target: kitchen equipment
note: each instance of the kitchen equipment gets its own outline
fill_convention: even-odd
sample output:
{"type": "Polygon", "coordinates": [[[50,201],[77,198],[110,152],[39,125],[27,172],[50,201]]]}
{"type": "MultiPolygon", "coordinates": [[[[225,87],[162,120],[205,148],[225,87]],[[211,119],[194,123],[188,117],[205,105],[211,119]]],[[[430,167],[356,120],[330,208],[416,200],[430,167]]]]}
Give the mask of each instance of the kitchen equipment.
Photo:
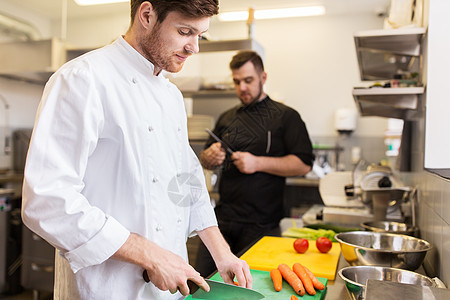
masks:
{"type": "MultiPolygon", "coordinates": [[[[290,299],[290,296],[295,294],[295,293],[291,286],[284,280],[283,281],[282,290],[278,292],[275,291],[273,285],[269,272],[251,269],[250,271],[253,279],[253,285],[252,289],[259,292],[265,296],[264,300],[265,299],[276,300],[283,300],[290,299]]],[[[324,291],[316,290],[316,295],[313,296],[306,294],[302,297],[298,296],[298,298],[303,300],[324,299],[327,292],[327,287],[324,291]]],[[[220,273],[216,273],[209,279],[213,280],[223,282],[223,280],[219,274],[220,273]]],[[[318,280],[326,286],[328,281],[326,278],[318,277],[318,280]]],[[[185,299],[193,299],[193,296],[189,296],[185,299]]],[[[248,298],[241,298],[246,300],[248,298]]],[[[241,299],[240,297],[235,299],[241,299]]]]}
{"type": "Polygon", "coordinates": [[[221,143],[222,147],[231,155],[235,152],[224,142],[216,135],[210,130],[209,129],[205,129],[208,134],[212,137],[218,142],[221,143]]]}
{"type": "Polygon", "coordinates": [[[307,267],[318,277],[323,277],[334,281],[337,266],[341,250],[338,243],[333,243],[332,248],[329,253],[321,253],[316,249],[314,241],[310,241],[310,246],[307,252],[303,254],[299,254],[294,250],[293,245],[295,238],[285,238],[268,236],[264,236],[240,257],[248,263],[251,269],[267,271],[277,268],[279,264],[284,263],[290,266],[297,262],[307,267]]]}
{"type": "MultiPolygon", "coordinates": [[[[344,280],[347,291],[352,300],[359,300],[364,299],[364,296],[367,280],[378,280],[395,282],[413,285],[430,286],[436,286],[433,280],[426,276],[410,271],[395,268],[374,266],[351,266],[339,270],[338,275],[344,280]]],[[[395,297],[390,299],[396,299],[395,297]]]]}
{"type": "Polygon", "coordinates": [[[205,279],[210,287],[210,291],[206,292],[202,289],[197,289],[192,295],[192,299],[208,299],[219,300],[240,299],[253,300],[262,299],[266,297],[264,295],[252,289],[241,287],[234,285],[208,279],[205,279]]]}
{"type": "Polygon", "coordinates": [[[368,222],[364,222],[359,225],[367,231],[392,233],[401,234],[418,237],[419,230],[417,227],[403,223],[396,222],[380,221],[370,221],[368,222]]]}
{"type": "Polygon", "coordinates": [[[392,267],[410,270],[415,270],[419,268],[423,261],[427,252],[432,248],[431,244],[424,240],[409,236],[397,234],[362,231],[359,231],[338,233],[334,238],[340,243],[343,256],[350,265],[355,266],[360,265],[381,266],[392,267]]]}
{"type": "Polygon", "coordinates": [[[369,279],[367,282],[365,289],[365,300],[386,300],[397,299],[420,300],[426,299],[441,300],[446,300],[450,299],[450,290],[445,288],[441,288],[429,286],[405,284],[396,282],[375,280],[369,279]]]}
{"type": "MultiPolygon", "coordinates": [[[[405,218],[401,209],[403,203],[407,202],[414,189],[404,185],[398,176],[392,171],[390,167],[374,164],[370,164],[361,159],[357,164],[352,172],[334,172],[327,174],[320,180],[319,187],[319,191],[324,204],[322,215],[322,221],[326,223],[330,223],[348,226],[357,226],[364,222],[386,220],[390,221],[403,222],[405,218]]],[[[306,221],[303,217],[305,223],[311,223],[310,219],[306,221]]]]}

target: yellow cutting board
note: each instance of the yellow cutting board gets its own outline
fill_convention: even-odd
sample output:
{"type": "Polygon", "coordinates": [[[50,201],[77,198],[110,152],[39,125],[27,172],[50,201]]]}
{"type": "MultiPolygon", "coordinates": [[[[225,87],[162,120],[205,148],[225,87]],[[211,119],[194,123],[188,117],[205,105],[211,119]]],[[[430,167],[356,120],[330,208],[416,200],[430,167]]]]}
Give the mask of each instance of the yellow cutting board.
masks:
{"type": "Polygon", "coordinates": [[[293,245],[295,238],[290,238],[266,236],[261,239],[240,257],[248,263],[251,269],[267,271],[277,268],[279,264],[284,263],[291,267],[297,262],[307,267],[317,277],[322,277],[330,280],[334,280],[341,250],[339,243],[332,243],[332,249],[327,253],[320,253],[315,246],[315,241],[309,241],[309,249],[303,254],[298,253],[294,250],[293,245]]]}

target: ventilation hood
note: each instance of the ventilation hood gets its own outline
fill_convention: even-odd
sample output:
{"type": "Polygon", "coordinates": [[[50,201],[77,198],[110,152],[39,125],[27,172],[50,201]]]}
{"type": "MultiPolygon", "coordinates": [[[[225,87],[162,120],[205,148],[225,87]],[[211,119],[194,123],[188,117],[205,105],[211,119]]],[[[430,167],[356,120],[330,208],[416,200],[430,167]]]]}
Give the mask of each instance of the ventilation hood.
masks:
{"type": "Polygon", "coordinates": [[[63,43],[54,37],[53,39],[34,41],[29,41],[9,42],[0,44],[0,75],[9,78],[23,80],[35,83],[45,83],[54,71],[56,71],[66,60],[66,52],[63,43]]]}

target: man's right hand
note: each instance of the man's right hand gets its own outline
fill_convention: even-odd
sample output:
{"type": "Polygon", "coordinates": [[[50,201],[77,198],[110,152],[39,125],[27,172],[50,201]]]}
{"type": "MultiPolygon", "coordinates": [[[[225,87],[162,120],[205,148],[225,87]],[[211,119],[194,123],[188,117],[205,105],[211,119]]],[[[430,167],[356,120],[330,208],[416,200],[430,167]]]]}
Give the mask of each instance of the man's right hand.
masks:
{"type": "Polygon", "coordinates": [[[200,155],[200,161],[203,167],[207,169],[213,169],[222,164],[225,159],[226,155],[226,153],[219,142],[217,142],[213,144],[208,148],[202,151],[200,155]]]}
{"type": "Polygon", "coordinates": [[[169,290],[172,294],[177,292],[179,290],[181,294],[185,296],[189,295],[189,288],[187,283],[188,279],[192,281],[205,291],[209,291],[209,286],[201,275],[194,268],[184,261],[184,259],[177,255],[154,244],[151,250],[149,249],[150,256],[154,257],[150,265],[146,270],[150,281],[158,288],[162,290],[169,290]]]}
{"type": "Polygon", "coordinates": [[[148,278],[157,288],[164,291],[169,290],[172,294],[178,291],[185,296],[189,295],[189,288],[187,283],[188,279],[192,281],[205,291],[209,291],[209,286],[201,275],[180,256],[172,252],[165,249],[137,234],[131,233],[124,245],[113,255],[113,258],[132,263],[142,266],[147,272],[148,278]]]}

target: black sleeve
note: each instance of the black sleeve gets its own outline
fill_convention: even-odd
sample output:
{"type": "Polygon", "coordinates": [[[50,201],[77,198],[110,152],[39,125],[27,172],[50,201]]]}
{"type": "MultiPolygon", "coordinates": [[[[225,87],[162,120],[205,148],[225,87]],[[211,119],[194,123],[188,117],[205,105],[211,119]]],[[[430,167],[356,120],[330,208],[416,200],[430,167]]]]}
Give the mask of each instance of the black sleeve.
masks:
{"type": "Polygon", "coordinates": [[[312,145],[306,126],[304,122],[301,118],[298,112],[290,108],[286,113],[284,120],[284,143],[288,154],[292,154],[298,157],[307,165],[312,166],[314,161],[315,157],[312,150],[312,145]]]}

